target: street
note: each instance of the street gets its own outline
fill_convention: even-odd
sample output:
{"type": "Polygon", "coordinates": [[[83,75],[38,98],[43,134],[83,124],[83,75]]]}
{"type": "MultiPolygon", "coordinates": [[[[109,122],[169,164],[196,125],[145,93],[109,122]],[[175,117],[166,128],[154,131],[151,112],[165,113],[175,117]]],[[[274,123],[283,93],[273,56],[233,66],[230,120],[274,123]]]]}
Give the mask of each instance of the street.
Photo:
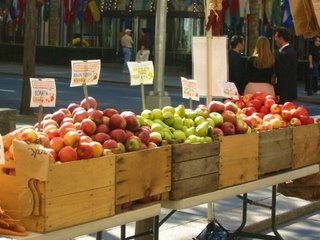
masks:
{"type": "MultiPolygon", "coordinates": [[[[112,107],[117,109],[120,111],[130,110],[138,114],[142,111],[141,91],[139,86],[130,86],[128,82],[104,81],[100,81],[98,85],[92,86],[88,86],[88,94],[96,99],[98,103],[98,108],[102,110],[108,107],[112,107]]],[[[20,106],[22,87],[22,79],[21,75],[7,74],[0,73],[0,108],[11,108],[19,110],[20,106]]],[[[67,107],[71,102],[79,103],[84,97],[84,93],[82,87],[70,87],[69,81],[65,78],[56,78],[57,100],[55,109],[45,108],[43,112],[48,113],[52,112],[56,109],[67,107]]],[[[186,107],[189,107],[189,100],[182,98],[181,88],[177,86],[172,86],[170,87],[166,86],[166,90],[171,98],[171,105],[176,106],[183,103],[186,107]]],[[[319,105],[307,102],[297,101],[297,105],[303,105],[307,107],[310,115],[320,118],[320,110],[319,105]]],[[[145,95],[147,95],[153,90],[153,86],[145,86],[145,95]]],[[[199,104],[205,103],[205,99],[201,98],[200,102],[193,101],[193,109],[199,104]]],[[[302,84],[299,88],[299,94],[303,94],[302,84]]],[[[180,77],[176,76],[178,82],[180,77]]],[[[36,108],[34,112],[38,112],[36,108]]]]}

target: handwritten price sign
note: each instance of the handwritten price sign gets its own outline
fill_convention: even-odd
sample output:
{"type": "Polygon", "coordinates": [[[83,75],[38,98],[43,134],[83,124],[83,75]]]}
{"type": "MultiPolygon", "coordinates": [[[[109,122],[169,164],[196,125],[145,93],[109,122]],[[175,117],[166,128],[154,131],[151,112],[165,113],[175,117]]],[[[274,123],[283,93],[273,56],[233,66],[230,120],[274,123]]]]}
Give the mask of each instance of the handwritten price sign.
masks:
{"type": "Polygon", "coordinates": [[[199,90],[197,81],[193,80],[189,80],[185,78],[181,77],[182,89],[182,94],[183,98],[188,99],[190,99],[198,101],[200,100],[199,95],[199,90]]]}
{"type": "Polygon", "coordinates": [[[130,85],[132,86],[144,84],[145,85],[149,85],[153,84],[154,75],[154,71],[153,62],[151,61],[146,61],[144,62],[128,62],[127,61],[130,74],[131,81],[130,85]]]}
{"type": "Polygon", "coordinates": [[[41,79],[35,78],[30,78],[31,90],[31,96],[30,107],[37,107],[41,106],[46,107],[55,107],[56,101],[56,89],[55,80],[50,78],[45,78],[41,79]]]}
{"type": "Polygon", "coordinates": [[[101,66],[101,61],[99,60],[88,60],[86,61],[71,61],[71,67],[72,73],[70,87],[82,86],[83,84],[90,85],[97,85],[100,76],[101,66]]]}

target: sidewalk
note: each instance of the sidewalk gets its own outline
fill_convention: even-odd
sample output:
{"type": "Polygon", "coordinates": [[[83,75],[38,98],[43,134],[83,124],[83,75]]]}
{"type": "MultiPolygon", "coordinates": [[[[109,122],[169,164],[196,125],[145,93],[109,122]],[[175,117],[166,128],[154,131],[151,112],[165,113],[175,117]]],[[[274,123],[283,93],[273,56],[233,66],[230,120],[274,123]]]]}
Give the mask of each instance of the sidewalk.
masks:
{"type": "MultiPolygon", "coordinates": [[[[281,224],[278,228],[284,239],[288,240],[305,239],[310,240],[315,239],[319,239],[320,233],[320,202],[311,202],[296,198],[285,197],[279,193],[277,203],[277,215],[280,215],[278,222],[287,221],[287,223],[281,224]]],[[[207,222],[206,216],[207,212],[207,205],[201,205],[196,207],[176,212],[160,229],[160,240],[184,240],[191,239],[196,236],[206,226],[207,222]]],[[[215,202],[215,217],[227,228],[233,230],[237,228],[240,223],[242,203],[237,197],[215,202]]],[[[269,232],[267,221],[270,217],[270,210],[254,206],[248,206],[248,217],[247,226],[252,228],[260,232],[265,231],[269,232]]],[[[104,81],[116,83],[129,83],[129,76],[121,73],[121,64],[103,64],[101,72],[100,81],[104,81]]],[[[37,65],[36,69],[37,77],[51,77],[64,80],[69,81],[71,73],[70,66],[57,66],[37,65]]],[[[177,69],[173,67],[166,67],[165,78],[165,83],[166,87],[180,87],[180,76],[191,78],[191,76],[185,75],[181,69],[177,69]]],[[[249,198],[268,204],[271,202],[271,188],[256,191],[249,194],[249,198]]],[[[2,63],[0,65],[0,73],[22,75],[22,64],[10,63],[2,63]]],[[[299,97],[298,102],[305,103],[320,103],[320,95],[307,96],[304,92],[304,86],[300,82],[298,91],[299,97]]],[[[117,227],[104,232],[102,237],[109,240],[119,239],[121,229],[117,227]]],[[[17,115],[17,125],[34,124],[37,120],[34,116],[23,116],[17,115]]],[[[129,224],[127,230],[128,236],[134,233],[134,224],[129,224]]],[[[90,240],[95,238],[92,236],[83,236],[76,239],[79,240],[90,240]]],[[[168,210],[163,209],[160,220],[168,213],[168,210]]],[[[314,107],[318,110],[320,109],[316,104],[314,107]]]]}

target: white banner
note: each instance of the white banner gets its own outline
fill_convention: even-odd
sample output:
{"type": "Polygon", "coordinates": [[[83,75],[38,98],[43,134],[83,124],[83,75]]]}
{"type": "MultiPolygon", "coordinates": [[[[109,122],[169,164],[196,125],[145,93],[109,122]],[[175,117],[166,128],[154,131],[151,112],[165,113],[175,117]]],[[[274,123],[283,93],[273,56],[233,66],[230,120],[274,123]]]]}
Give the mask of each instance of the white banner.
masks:
{"type": "Polygon", "coordinates": [[[56,87],[55,80],[51,78],[45,78],[41,79],[35,78],[30,78],[31,92],[30,107],[37,107],[41,106],[46,107],[55,107],[56,103],[56,87]]]}
{"type": "Polygon", "coordinates": [[[226,97],[223,90],[219,86],[219,82],[228,82],[228,70],[227,47],[227,37],[223,36],[223,37],[211,37],[212,45],[211,53],[212,55],[212,63],[208,63],[207,62],[207,37],[193,37],[193,47],[192,51],[193,55],[193,77],[198,83],[200,96],[207,96],[207,91],[209,84],[208,85],[209,80],[207,74],[207,70],[208,64],[212,73],[212,84],[211,95],[218,97],[226,97]]]}
{"type": "Polygon", "coordinates": [[[90,85],[97,85],[100,76],[101,66],[101,60],[99,59],[97,60],[75,60],[71,61],[71,78],[70,87],[82,86],[83,84],[90,85]]]}
{"type": "Polygon", "coordinates": [[[142,84],[147,85],[152,85],[153,83],[154,75],[154,71],[153,62],[151,61],[145,61],[143,62],[127,62],[130,74],[131,81],[130,82],[131,86],[140,85],[142,84]]]}

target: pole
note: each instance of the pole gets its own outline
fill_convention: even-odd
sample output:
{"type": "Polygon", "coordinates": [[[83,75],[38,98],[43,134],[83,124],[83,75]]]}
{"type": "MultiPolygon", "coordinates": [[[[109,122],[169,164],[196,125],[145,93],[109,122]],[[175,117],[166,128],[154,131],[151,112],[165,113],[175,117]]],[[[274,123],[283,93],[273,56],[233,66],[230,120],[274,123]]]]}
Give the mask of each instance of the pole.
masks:
{"type": "MultiPolygon", "coordinates": [[[[210,66],[211,66],[212,62],[212,40],[211,42],[212,36],[212,31],[210,27],[210,30],[206,32],[207,48],[207,101],[207,105],[209,104],[212,98],[212,70],[210,66]]],[[[210,5],[210,0],[206,0],[205,12],[205,16],[206,20],[207,21],[210,11],[209,7],[210,5]]]]}

